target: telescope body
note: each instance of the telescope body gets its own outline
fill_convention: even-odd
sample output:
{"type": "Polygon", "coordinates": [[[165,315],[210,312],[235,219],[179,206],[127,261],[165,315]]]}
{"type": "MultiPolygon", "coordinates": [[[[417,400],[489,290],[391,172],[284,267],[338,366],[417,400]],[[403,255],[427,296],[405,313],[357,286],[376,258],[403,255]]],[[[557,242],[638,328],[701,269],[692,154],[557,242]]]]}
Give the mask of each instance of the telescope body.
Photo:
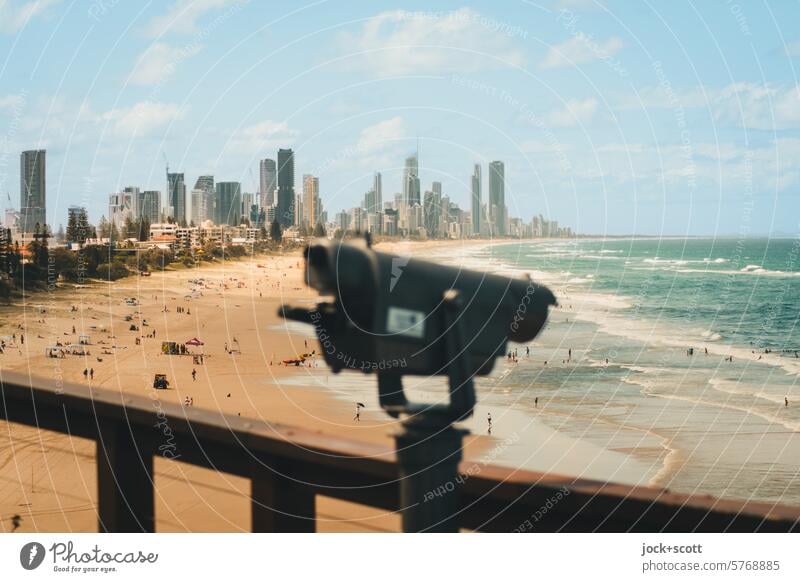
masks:
{"type": "Polygon", "coordinates": [[[306,250],[308,284],[322,294],[332,296],[332,302],[319,304],[318,309],[287,316],[314,325],[326,363],[335,371],[349,368],[369,372],[393,372],[402,375],[426,375],[447,374],[454,354],[448,342],[458,328],[461,338],[456,355],[464,359],[469,375],[484,375],[490,372],[497,357],[505,355],[508,339],[519,342],[531,341],[546,323],[548,307],[557,302],[548,288],[525,279],[515,279],[375,251],[363,244],[334,242],[322,239],[311,243],[306,250]],[[448,297],[457,297],[458,308],[451,318],[447,316],[448,297]]]}

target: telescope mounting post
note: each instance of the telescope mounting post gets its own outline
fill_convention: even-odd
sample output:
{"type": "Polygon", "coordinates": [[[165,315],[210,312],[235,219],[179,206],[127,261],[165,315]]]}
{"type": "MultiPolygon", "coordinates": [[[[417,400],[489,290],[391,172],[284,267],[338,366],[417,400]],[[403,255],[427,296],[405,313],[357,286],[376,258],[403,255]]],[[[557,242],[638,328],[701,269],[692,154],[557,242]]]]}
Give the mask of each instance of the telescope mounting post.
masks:
{"type": "Polygon", "coordinates": [[[472,414],[475,403],[474,383],[469,370],[463,325],[460,318],[463,302],[458,291],[450,289],[443,297],[443,314],[446,332],[445,347],[448,369],[450,401],[449,405],[422,405],[408,402],[403,393],[400,374],[379,376],[379,394],[382,405],[391,416],[405,415],[400,431],[394,435],[395,439],[399,470],[400,504],[403,511],[402,522],[404,532],[459,532],[459,488],[461,480],[457,469],[462,458],[463,436],[470,431],[454,427],[451,423],[467,418],[472,414]]]}

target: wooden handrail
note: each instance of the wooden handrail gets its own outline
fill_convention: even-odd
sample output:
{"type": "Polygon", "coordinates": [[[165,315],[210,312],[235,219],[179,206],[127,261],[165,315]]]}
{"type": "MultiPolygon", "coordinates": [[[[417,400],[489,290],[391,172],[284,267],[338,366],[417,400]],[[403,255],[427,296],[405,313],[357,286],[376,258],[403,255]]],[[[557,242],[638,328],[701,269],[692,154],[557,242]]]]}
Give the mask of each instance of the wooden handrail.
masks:
{"type": "MultiPolygon", "coordinates": [[[[251,479],[252,530],[257,531],[315,531],[315,497],[320,495],[400,512],[397,459],[391,448],[303,429],[157,401],[149,397],[66,383],[56,390],[44,380],[10,372],[0,372],[0,419],[95,440],[98,460],[98,523],[100,531],[154,531],[153,458],[157,455],[251,479]]],[[[510,468],[467,460],[460,465],[461,476],[453,486],[459,494],[459,522],[463,528],[485,531],[636,531],[640,532],[735,531],[799,531],[800,507],[676,493],[656,488],[624,485],[510,468]]],[[[429,498],[433,504],[441,492],[433,492],[429,498]]]]}

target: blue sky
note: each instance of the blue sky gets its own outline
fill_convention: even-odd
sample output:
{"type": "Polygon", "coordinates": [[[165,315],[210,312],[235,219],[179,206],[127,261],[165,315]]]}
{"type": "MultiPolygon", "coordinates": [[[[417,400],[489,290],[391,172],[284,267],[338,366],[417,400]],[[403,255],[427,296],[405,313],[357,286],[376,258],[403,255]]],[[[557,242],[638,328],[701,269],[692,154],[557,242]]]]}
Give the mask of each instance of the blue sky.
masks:
{"type": "Polygon", "coordinates": [[[800,217],[800,5],[796,2],[624,2],[587,0],[476,2],[247,2],[228,0],[179,0],[172,2],[0,0],[0,195],[19,203],[19,151],[43,146],[48,152],[48,220],[54,225],[65,222],[67,205],[86,204],[94,221],[106,210],[107,194],[128,185],[164,190],[164,156],[173,171],[185,171],[190,188],[199,174],[213,173],[218,181],[241,180],[245,191],[256,190],[258,158],[274,157],[279,146],[295,148],[298,187],[303,173],[319,175],[322,200],[330,212],[356,205],[370,185],[372,171],[384,172],[384,197],[399,191],[403,158],[420,146],[423,189],[438,179],[449,197],[466,207],[473,163],[505,160],[509,213],[528,219],[539,213],[586,233],[703,234],[797,234],[800,217]]]}

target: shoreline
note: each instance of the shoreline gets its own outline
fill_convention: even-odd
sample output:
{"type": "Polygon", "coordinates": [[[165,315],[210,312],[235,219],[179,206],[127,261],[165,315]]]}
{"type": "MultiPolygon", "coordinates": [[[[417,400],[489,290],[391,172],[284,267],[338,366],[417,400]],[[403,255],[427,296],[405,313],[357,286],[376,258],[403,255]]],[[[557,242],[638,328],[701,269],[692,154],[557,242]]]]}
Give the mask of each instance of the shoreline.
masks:
{"type": "MultiPolygon", "coordinates": [[[[284,302],[312,303],[318,296],[303,284],[300,251],[285,255],[268,255],[153,273],[152,277],[131,276],[114,282],[39,292],[0,308],[1,336],[13,337],[16,324],[26,326],[26,344],[8,342],[0,367],[128,391],[151,390],[153,373],[166,373],[172,385],[155,397],[180,402],[188,396],[198,406],[250,417],[259,422],[294,424],[329,434],[390,444],[389,432],[396,424],[378,408],[375,376],[352,372],[337,376],[324,370],[321,360],[313,368],[277,366],[277,361],[315,348],[314,330],[289,325],[277,316],[277,307],[284,302]],[[82,331],[91,335],[92,357],[59,359],[44,358],[44,346],[56,339],[74,341],[82,331]],[[191,337],[202,338],[207,359],[203,366],[193,366],[190,358],[160,355],[160,340],[185,341],[191,337]],[[149,325],[132,333],[130,316],[147,319],[149,325]],[[367,403],[359,423],[353,421],[355,401],[367,403]],[[82,378],[83,369],[95,368],[95,380],[82,378]],[[127,306],[125,297],[138,297],[140,305],[127,306]],[[157,338],[133,339],[157,331],[157,338]],[[237,344],[236,354],[221,349],[237,344]],[[35,306],[43,305],[50,311],[40,314],[35,306]],[[198,370],[198,381],[191,378],[192,367],[198,370]]],[[[661,374],[642,366],[602,362],[602,351],[611,345],[633,350],[638,343],[621,325],[631,301],[583,289],[547,271],[535,272],[564,302],[553,310],[546,330],[530,344],[531,358],[520,357],[518,365],[499,358],[491,375],[477,381],[478,403],[474,416],[463,425],[470,430],[464,459],[494,462],[539,471],[687,490],[686,483],[701,482],[705,490],[731,497],[748,497],[703,473],[703,459],[715,454],[745,466],[757,454],[783,460],[787,453],[766,419],[761,440],[736,440],[743,453],[717,442],[716,425],[735,427],[749,421],[749,411],[724,410],[652,387],[647,383],[661,374]],[[618,379],[620,385],[607,402],[595,402],[592,392],[580,392],[590,376],[605,381],[618,379]],[[706,432],[686,433],[687,422],[709,425],[706,432]],[[568,345],[581,346],[569,362],[560,363],[568,345]],[[486,417],[490,411],[494,421],[491,436],[487,434],[486,417]],[[537,409],[531,401],[534,395],[542,399],[537,409]],[[660,422],[644,430],[640,424],[660,422]]],[[[59,439],[18,428],[0,431],[0,465],[13,469],[3,482],[0,517],[26,510],[28,528],[50,531],[94,530],[94,452],[66,437],[59,439]]],[[[248,521],[240,500],[248,495],[246,484],[223,474],[207,474],[157,462],[157,472],[167,485],[160,500],[160,529],[174,531],[220,531],[248,521]]],[[[502,245],[551,244],[565,239],[536,240],[383,242],[375,245],[377,250],[457,262],[467,269],[487,261],[479,255],[502,245]]],[[[321,505],[330,516],[325,525],[329,530],[398,529],[393,517],[338,503],[321,505]]],[[[405,378],[406,389],[414,399],[433,403],[447,396],[443,379],[405,378]]],[[[494,261],[506,275],[525,271],[494,261]]],[[[681,340],[674,340],[660,349],[677,350],[681,340]]],[[[683,379],[690,388],[697,379],[688,376],[683,379]]],[[[722,343],[710,350],[717,359],[722,343]]],[[[651,346],[652,334],[639,339],[651,346]]]]}

